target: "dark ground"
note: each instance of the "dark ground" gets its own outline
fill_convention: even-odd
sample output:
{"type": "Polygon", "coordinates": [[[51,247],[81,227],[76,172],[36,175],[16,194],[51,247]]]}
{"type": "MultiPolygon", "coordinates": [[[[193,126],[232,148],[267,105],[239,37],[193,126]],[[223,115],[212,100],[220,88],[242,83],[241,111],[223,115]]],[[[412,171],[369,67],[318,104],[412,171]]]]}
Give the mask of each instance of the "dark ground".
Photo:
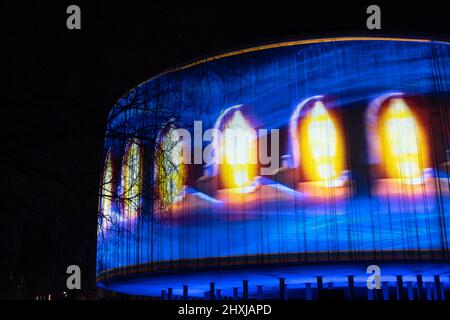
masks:
{"type": "Polygon", "coordinates": [[[234,5],[229,2],[206,5],[186,2],[122,1],[118,4],[107,1],[96,2],[90,1],[32,1],[22,2],[9,0],[0,4],[3,58],[4,65],[0,73],[4,97],[0,109],[1,164],[0,203],[0,298],[30,298],[51,293],[56,296],[65,290],[66,267],[71,264],[79,264],[83,273],[83,294],[87,295],[95,289],[95,258],[98,187],[102,162],[102,149],[107,113],[117,99],[136,85],[161,71],[208,55],[274,41],[336,35],[410,35],[448,38],[450,13],[443,2],[399,2],[395,5],[378,3],[382,9],[382,31],[370,31],[365,28],[367,2],[358,5],[336,0],[328,4],[317,1],[276,2],[276,7],[263,1],[250,5],[234,5]],[[82,31],[69,31],[66,27],[66,7],[71,4],[79,4],[82,12],[82,31]]]}

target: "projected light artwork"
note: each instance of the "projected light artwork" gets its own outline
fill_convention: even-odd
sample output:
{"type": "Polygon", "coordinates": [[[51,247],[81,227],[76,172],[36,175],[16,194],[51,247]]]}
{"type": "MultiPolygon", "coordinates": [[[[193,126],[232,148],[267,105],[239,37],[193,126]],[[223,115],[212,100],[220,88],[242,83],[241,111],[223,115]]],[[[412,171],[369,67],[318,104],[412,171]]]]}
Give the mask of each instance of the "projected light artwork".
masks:
{"type": "Polygon", "coordinates": [[[407,182],[421,181],[424,163],[421,155],[427,154],[419,151],[419,147],[424,148],[425,144],[422,138],[414,116],[406,103],[401,99],[397,99],[392,100],[382,120],[382,138],[384,149],[384,160],[386,164],[386,169],[389,177],[398,178],[407,182]]]}
{"type": "Polygon", "coordinates": [[[169,297],[193,296],[203,298],[223,296],[262,297],[261,288],[268,294],[286,279],[293,297],[301,290],[303,297],[310,297],[308,284],[320,274],[335,287],[347,282],[347,276],[353,273],[355,287],[366,288],[365,267],[371,263],[384,264],[384,281],[388,287],[395,285],[398,275],[415,277],[419,271],[426,283],[442,278],[442,291],[448,288],[450,215],[450,130],[449,103],[450,47],[448,43],[428,40],[367,38],[334,38],[274,44],[206,59],[162,74],[143,83],[119,99],[109,115],[104,152],[104,162],[100,192],[97,262],[97,284],[106,289],[130,294],[169,297]]]}
{"type": "Polygon", "coordinates": [[[180,136],[173,126],[170,126],[160,139],[160,146],[157,150],[156,163],[156,179],[157,177],[156,183],[158,187],[159,195],[159,199],[162,206],[166,207],[181,200],[182,196],[182,191],[185,181],[185,173],[183,161],[183,148],[182,141],[180,136]]]}
{"type": "Polygon", "coordinates": [[[304,160],[303,163],[305,173],[314,181],[324,181],[326,185],[331,185],[332,182],[342,170],[343,162],[342,152],[343,146],[342,138],[338,140],[339,133],[336,128],[334,121],[330,116],[324,105],[321,101],[316,101],[309,113],[306,120],[300,127],[301,133],[301,141],[304,145],[301,149],[304,160]]]}
{"type": "Polygon", "coordinates": [[[122,182],[123,200],[124,215],[127,219],[136,218],[140,208],[141,203],[142,185],[142,165],[140,145],[137,140],[134,139],[129,143],[128,147],[122,168],[122,182]]]}
{"type": "Polygon", "coordinates": [[[222,149],[222,154],[224,158],[224,164],[223,173],[225,185],[232,188],[237,188],[249,185],[255,176],[254,169],[251,164],[256,163],[256,134],[253,129],[244,118],[242,114],[239,110],[235,110],[230,120],[226,123],[224,133],[224,139],[222,149]]]}

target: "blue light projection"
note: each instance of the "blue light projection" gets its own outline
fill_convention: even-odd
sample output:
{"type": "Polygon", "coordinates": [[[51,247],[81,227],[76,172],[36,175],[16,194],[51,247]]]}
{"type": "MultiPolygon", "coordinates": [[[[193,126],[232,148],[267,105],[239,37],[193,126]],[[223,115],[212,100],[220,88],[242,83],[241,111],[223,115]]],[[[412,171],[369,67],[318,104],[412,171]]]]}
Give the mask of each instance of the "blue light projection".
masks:
{"type": "MultiPolygon", "coordinates": [[[[144,82],[120,99],[109,115],[105,146],[105,168],[100,211],[97,262],[98,283],[119,276],[147,272],[188,270],[199,268],[286,263],[307,261],[352,262],[368,259],[404,261],[408,259],[440,259],[449,257],[450,209],[450,120],[449,115],[450,45],[442,42],[392,39],[334,39],[323,41],[305,41],[228,55],[168,72],[144,82]],[[194,121],[201,121],[202,129],[244,126],[254,129],[280,130],[279,166],[270,174],[258,174],[262,164],[185,164],[179,174],[174,172],[184,151],[169,152],[168,159],[162,158],[159,141],[169,141],[161,136],[175,128],[183,128],[195,136],[194,121]],[[139,172],[139,186],[128,186],[136,199],[128,199],[123,187],[126,177],[122,172],[139,172]],[[131,141],[139,141],[134,150],[140,162],[125,170],[128,149],[131,141]],[[131,216],[126,209],[131,200],[136,205],[131,216]],[[171,194],[162,195],[170,186],[171,194]]],[[[228,159],[247,159],[264,136],[258,134],[252,143],[232,149],[227,141],[213,143],[213,154],[228,159]]],[[[209,141],[196,142],[191,149],[193,158],[196,148],[203,150],[209,141]]]]}

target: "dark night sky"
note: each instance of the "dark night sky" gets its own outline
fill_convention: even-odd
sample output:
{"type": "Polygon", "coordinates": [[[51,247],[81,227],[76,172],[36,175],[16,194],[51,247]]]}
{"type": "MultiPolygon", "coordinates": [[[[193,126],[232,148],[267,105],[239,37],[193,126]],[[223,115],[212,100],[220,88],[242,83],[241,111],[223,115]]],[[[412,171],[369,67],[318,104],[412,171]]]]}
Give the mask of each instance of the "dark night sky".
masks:
{"type": "Polygon", "coordinates": [[[0,192],[0,210],[2,217],[0,228],[0,296],[18,297],[16,287],[19,277],[24,277],[23,297],[63,290],[65,285],[65,268],[72,263],[82,267],[85,290],[94,287],[97,196],[102,160],[102,149],[107,113],[116,100],[130,89],[161,71],[208,55],[274,41],[333,35],[417,35],[448,38],[450,14],[443,1],[432,4],[428,1],[417,4],[413,1],[388,5],[377,2],[382,8],[382,31],[370,31],[365,28],[367,2],[359,5],[337,0],[328,5],[318,1],[308,5],[303,1],[278,3],[276,8],[263,1],[250,5],[233,5],[229,2],[219,5],[190,4],[186,2],[123,1],[119,4],[108,2],[78,1],[30,1],[26,3],[6,0],[0,6],[2,30],[3,67],[0,73],[6,98],[2,100],[0,133],[2,148],[1,156],[2,180],[0,192]],[[66,29],[66,7],[71,4],[79,4],[82,12],[82,31],[70,31],[66,29]]]}

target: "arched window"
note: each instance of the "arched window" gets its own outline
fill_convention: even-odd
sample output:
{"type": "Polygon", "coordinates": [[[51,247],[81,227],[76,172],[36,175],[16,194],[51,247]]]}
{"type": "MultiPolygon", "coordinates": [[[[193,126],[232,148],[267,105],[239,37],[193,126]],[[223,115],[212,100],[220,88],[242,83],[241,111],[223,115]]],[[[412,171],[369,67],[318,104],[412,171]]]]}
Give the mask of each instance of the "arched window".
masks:
{"type": "Polygon", "coordinates": [[[141,205],[142,189],[142,152],[140,142],[136,139],[132,139],[128,145],[124,156],[124,160],[122,164],[122,186],[123,206],[125,217],[129,219],[135,218],[139,213],[141,205]]]}
{"type": "Polygon", "coordinates": [[[160,203],[161,207],[165,208],[181,200],[183,188],[184,187],[187,175],[186,168],[183,162],[183,142],[179,134],[173,125],[169,125],[160,133],[159,142],[157,146],[156,159],[156,180],[160,203]]]}
{"type": "Polygon", "coordinates": [[[388,178],[397,178],[408,183],[420,183],[422,179],[423,170],[426,166],[427,159],[426,155],[424,137],[422,132],[412,111],[403,98],[393,98],[388,103],[387,107],[382,110],[379,120],[380,127],[381,147],[386,174],[388,178]]]}
{"type": "Polygon", "coordinates": [[[313,106],[309,109],[304,119],[300,119],[300,137],[301,163],[303,171],[307,179],[313,181],[320,181],[329,184],[341,174],[344,169],[344,144],[338,124],[326,108],[323,102],[319,100],[314,102],[313,106]]]}
{"type": "Polygon", "coordinates": [[[231,114],[223,125],[222,132],[223,136],[221,149],[222,161],[223,165],[221,169],[222,180],[227,188],[240,188],[248,186],[251,184],[256,175],[257,153],[257,141],[256,132],[249,122],[245,118],[241,111],[233,109],[231,114]]]}

